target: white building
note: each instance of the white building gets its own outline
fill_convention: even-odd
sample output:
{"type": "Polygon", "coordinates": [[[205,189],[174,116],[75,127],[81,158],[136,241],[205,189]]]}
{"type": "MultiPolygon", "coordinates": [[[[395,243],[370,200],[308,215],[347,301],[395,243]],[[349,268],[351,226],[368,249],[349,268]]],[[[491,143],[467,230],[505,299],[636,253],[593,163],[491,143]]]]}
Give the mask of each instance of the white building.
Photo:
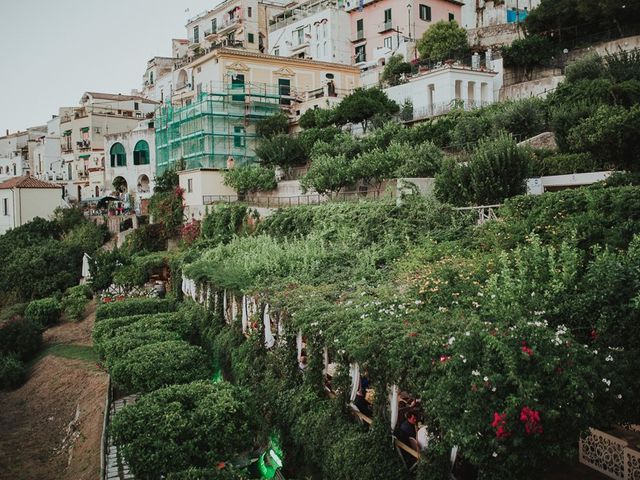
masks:
{"type": "Polygon", "coordinates": [[[34,150],[34,165],[33,176],[41,180],[62,182],[68,180],[67,175],[68,169],[64,168],[61,152],[60,117],[54,116],[47,124],[47,133],[39,139],[38,143],[34,150]]]}
{"type": "Polygon", "coordinates": [[[384,90],[391,99],[402,105],[410,101],[414,109],[412,115],[405,121],[415,121],[444,114],[456,107],[471,109],[494,103],[497,98],[496,83],[497,72],[481,68],[474,68],[462,65],[444,63],[441,67],[423,72],[414,77],[409,78],[407,82],[384,90]]]}
{"type": "Polygon", "coordinates": [[[482,28],[497,25],[520,23],[524,21],[531,10],[539,6],[542,0],[503,0],[499,1],[491,0],[476,0],[474,1],[466,1],[462,9],[462,26],[467,29],[482,28]]]}
{"type": "Polygon", "coordinates": [[[350,16],[344,9],[338,0],[308,0],[297,4],[272,18],[269,27],[269,54],[278,56],[306,58],[333,63],[351,64],[351,27],[350,16]]]}
{"type": "Polygon", "coordinates": [[[37,217],[50,218],[56,208],[68,206],[63,198],[64,189],[59,185],[42,181],[28,176],[10,178],[0,183],[0,236],[9,230],[25,224],[37,217]]]}
{"type": "Polygon", "coordinates": [[[12,177],[26,175],[30,174],[33,170],[34,158],[34,153],[40,138],[46,134],[47,130],[45,126],[31,127],[24,131],[11,134],[7,131],[5,136],[0,138],[0,178],[12,177]]]}
{"type": "Polygon", "coordinates": [[[154,57],[147,63],[147,67],[143,79],[143,87],[141,93],[144,97],[155,101],[159,103],[163,103],[170,100],[173,92],[173,70],[178,59],[170,57],[154,57]]]}
{"type": "Polygon", "coordinates": [[[285,5],[291,2],[287,0],[224,0],[215,7],[189,20],[186,26],[189,42],[189,51],[186,56],[193,58],[208,52],[211,48],[226,47],[242,48],[250,51],[266,53],[267,47],[267,27],[269,18],[283,10],[285,5]]]}
{"type": "Polygon", "coordinates": [[[139,209],[141,201],[150,198],[153,192],[156,166],[155,132],[153,120],[144,120],[136,128],[129,132],[105,135],[105,149],[106,155],[105,170],[104,195],[117,195],[128,194],[134,208],[139,209]]]}
{"type": "Polygon", "coordinates": [[[94,92],[85,92],[80,101],[81,106],[76,108],[62,108],[60,113],[61,147],[63,160],[67,169],[67,193],[70,199],[74,201],[100,196],[105,186],[104,168],[105,164],[104,136],[110,134],[128,132],[135,128],[142,119],[153,117],[158,102],[134,95],[109,94],[94,92]]]}

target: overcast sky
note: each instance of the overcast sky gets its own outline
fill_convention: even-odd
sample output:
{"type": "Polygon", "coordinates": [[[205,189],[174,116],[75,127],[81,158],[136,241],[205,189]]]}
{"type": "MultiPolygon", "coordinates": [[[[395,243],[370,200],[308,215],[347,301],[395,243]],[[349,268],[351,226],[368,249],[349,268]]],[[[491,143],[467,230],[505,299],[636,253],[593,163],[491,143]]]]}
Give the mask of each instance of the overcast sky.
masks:
{"type": "Polygon", "coordinates": [[[146,62],[154,56],[171,56],[171,38],[186,38],[185,24],[187,19],[215,6],[220,0],[0,0],[0,137],[8,129],[12,132],[32,126],[45,124],[60,106],[76,106],[85,91],[94,91],[125,94],[136,88],[141,89],[141,79],[146,67],[146,62]]]}

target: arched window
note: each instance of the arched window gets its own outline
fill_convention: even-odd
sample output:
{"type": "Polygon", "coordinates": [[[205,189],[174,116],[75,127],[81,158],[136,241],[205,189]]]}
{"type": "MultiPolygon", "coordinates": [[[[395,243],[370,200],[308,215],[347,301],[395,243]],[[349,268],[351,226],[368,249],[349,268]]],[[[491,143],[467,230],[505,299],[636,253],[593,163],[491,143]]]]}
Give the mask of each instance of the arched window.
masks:
{"type": "Polygon", "coordinates": [[[115,143],[111,148],[110,153],[111,167],[115,167],[126,166],[126,153],[124,147],[121,143],[115,143]]]}
{"type": "Polygon", "coordinates": [[[144,140],[140,140],[136,145],[134,149],[134,165],[146,165],[150,163],[149,144],[144,140]]]}

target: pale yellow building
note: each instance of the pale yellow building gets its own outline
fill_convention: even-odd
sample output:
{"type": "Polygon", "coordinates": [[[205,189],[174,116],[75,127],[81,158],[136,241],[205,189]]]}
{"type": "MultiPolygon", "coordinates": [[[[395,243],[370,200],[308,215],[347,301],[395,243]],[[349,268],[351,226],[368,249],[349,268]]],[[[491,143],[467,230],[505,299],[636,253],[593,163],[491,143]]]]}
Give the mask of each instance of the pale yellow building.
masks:
{"type": "Polygon", "coordinates": [[[57,207],[63,207],[67,205],[63,198],[64,188],[59,185],[27,176],[15,177],[0,183],[0,235],[31,221],[36,217],[47,218],[51,217],[57,207]]]}

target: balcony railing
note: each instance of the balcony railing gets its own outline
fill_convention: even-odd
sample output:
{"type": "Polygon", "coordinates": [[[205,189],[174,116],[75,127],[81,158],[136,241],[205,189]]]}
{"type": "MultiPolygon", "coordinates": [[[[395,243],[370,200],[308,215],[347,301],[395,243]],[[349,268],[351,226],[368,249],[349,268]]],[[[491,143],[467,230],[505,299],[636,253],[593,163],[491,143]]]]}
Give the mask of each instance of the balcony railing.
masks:
{"type": "Polygon", "coordinates": [[[235,28],[241,24],[241,18],[237,17],[233,17],[235,18],[228,19],[227,21],[223,22],[218,26],[217,33],[221,35],[235,28]]]}
{"type": "Polygon", "coordinates": [[[467,111],[483,107],[492,103],[493,102],[481,101],[475,101],[451,100],[453,101],[437,103],[427,107],[423,107],[415,109],[411,112],[401,114],[400,121],[405,122],[412,122],[428,118],[444,115],[455,109],[461,109],[467,111]]]}
{"type": "Polygon", "coordinates": [[[80,141],[76,142],[77,146],[80,150],[86,150],[91,148],[91,142],[88,140],[82,140],[84,141],[80,141]]]}
{"type": "Polygon", "coordinates": [[[355,43],[358,42],[363,41],[366,39],[364,31],[357,31],[356,34],[351,37],[351,42],[355,43]]]}
{"type": "Polygon", "coordinates": [[[393,29],[392,21],[388,21],[381,23],[378,27],[378,33],[383,33],[389,31],[393,29]]]}

